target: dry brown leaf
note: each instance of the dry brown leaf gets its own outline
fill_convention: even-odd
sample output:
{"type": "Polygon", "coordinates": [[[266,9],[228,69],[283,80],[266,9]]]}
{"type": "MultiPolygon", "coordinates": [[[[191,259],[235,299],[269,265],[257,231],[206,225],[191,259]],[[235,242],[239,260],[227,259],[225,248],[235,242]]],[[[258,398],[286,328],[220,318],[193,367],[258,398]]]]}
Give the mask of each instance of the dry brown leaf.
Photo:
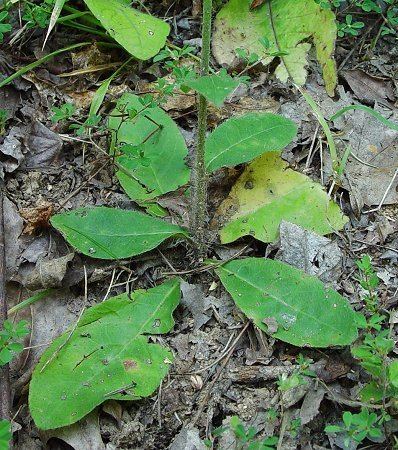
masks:
{"type": "Polygon", "coordinates": [[[390,81],[383,79],[374,77],[361,70],[358,69],[345,72],[341,74],[356,96],[361,102],[372,105],[376,102],[389,106],[394,99],[394,92],[390,81]]]}
{"type": "Polygon", "coordinates": [[[41,230],[50,226],[49,221],[54,212],[54,208],[53,204],[49,202],[43,201],[36,207],[28,208],[24,208],[19,211],[21,215],[25,222],[25,226],[23,232],[25,234],[32,235],[41,230]]]}

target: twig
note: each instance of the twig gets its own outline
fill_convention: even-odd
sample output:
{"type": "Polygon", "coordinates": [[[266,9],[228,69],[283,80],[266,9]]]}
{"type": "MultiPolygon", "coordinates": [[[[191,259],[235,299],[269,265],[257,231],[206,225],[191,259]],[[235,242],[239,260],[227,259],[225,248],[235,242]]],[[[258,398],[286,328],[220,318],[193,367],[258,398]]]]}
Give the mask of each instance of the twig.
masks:
{"type": "Polygon", "coordinates": [[[232,345],[229,351],[226,355],[225,359],[220,367],[217,372],[212,381],[208,386],[207,391],[199,407],[194,419],[192,423],[193,427],[197,423],[207,403],[210,396],[212,390],[215,384],[232,356],[236,346],[243,335],[247,329],[251,322],[249,320],[239,334],[232,345]]]}
{"type": "Polygon", "coordinates": [[[115,267],[112,272],[112,275],[110,283],[106,293],[102,301],[104,302],[107,299],[110,292],[113,286],[114,281],[115,277],[116,269],[115,267]]]}
{"type": "Polygon", "coordinates": [[[313,137],[305,165],[305,169],[307,169],[309,168],[312,161],[312,158],[315,142],[318,135],[319,127],[320,127],[319,123],[318,123],[313,137]]]}
{"type": "Polygon", "coordinates": [[[289,414],[288,414],[283,411],[282,412],[282,422],[281,424],[279,438],[277,446],[277,450],[283,450],[282,443],[283,445],[283,440],[286,432],[288,421],[290,417],[289,414]]]}
{"type": "Polygon", "coordinates": [[[158,422],[158,427],[161,428],[162,428],[162,420],[161,405],[162,387],[163,381],[161,381],[158,392],[157,404],[158,422]]]}
{"type": "Polygon", "coordinates": [[[63,209],[63,207],[87,185],[94,178],[109,164],[109,160],[107,160],[105,164],[104,164],[76,189],[57,207],[56,211],[63,209]]]}
{"type": "MultiPolygon", "coordinates": [[[[5,244],[4,215],[4,184],[0,179],[0,330],[4,329],[4,323],[7,319],[7,312],[6,291],[5,287],[6,281],[5,244]]],[[[9,372],[9,364],[0,367],[0,418],[10,420],[11,416],[11,390],[9,372]]]]}
{"type": "Polygon", "coordinates": [[[367,211],[364,211],[364,214],[367,214],[373,212],[379,211],[383,205],[386,198],[398,174],[398,168],[397,168],[381,200],[379,205],[375,208],[367,211]]]}
{"type": "MultiPolygon", "coordinates": [[[[233,339],[235,334],[231,334],[231,335],[224,349],[221,353],[221,354],[215,361],[208,365],[202,368],[192,372],[188,373],[185,374],[188,375],[193,375],[201,373],[206,371],[213,367],[213,366],[217,364],[227,355],[230,350],[229,345],[233,339]]],[[[232,346],[234,345],[233,343],[232,346]]]]}

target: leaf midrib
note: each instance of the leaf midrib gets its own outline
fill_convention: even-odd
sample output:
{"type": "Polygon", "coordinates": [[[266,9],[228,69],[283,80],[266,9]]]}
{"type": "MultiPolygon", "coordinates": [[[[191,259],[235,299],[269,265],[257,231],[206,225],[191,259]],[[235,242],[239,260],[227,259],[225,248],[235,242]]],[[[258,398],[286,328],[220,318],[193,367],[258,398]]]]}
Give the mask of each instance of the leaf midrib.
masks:
{"type": "MultiPolygon", "coordinates": [[[[274,126],[253,134],[238,141],[236,141],[232,144],[227,147],[221,152],[214,156],[210,161],[206,163],[206,167],[209,168],[213,161],[220,157],[226,152],[235,147],[240,145],[241,144],[245,141],[253,138],[264,133],[267,133],[277,128],[284,127],[287,125],[285,124],[279,124],[274,126]]],[[[214,170],[216,169],[211,169],[214,170]]]]}
{"type": "MultiPolygon", "coordinates": [[[[113,358],[109,358],[112,362],[116,360],[131,344],[135,340],[140,336],[144,336],[149,335],[142,332],[147,325],[155,316],[159,310],[165,303],[169,297],[173,294],[173,291],[179,286],[177,281],[171,288],[168,293],[164,295],[163,301],[159,303],[157,307],[145,322],[143,322],[141,327],[137,331],[137,333],[133,336],[131,338],[126,345],[122,346],[120,351],[113,356],[113,358]]],[[[110,361],[108,365],[104,366],[102,370],[96,371],[94,375],[85,381],[86,383],[90,383],[97,378],[100,378],[102,373],[104,373],[109,366],[111,366],[110,361]]],[[[100,400],[99,402],[95,402],[96,404],[89,411],[85,413],[82,417],[90,412],[96,406],[102,402],[100,401],[106,399],[101,392],[97,397],[94,395],[90,398],[99,398],[100,400]]],[[[75,393],[79,393],[81,389],[80,384],[76,387],[80,389],[71,390],[71,397],[73,397],[75,393]]],[[[150,344],[147,340],[147,345],[160,345],[158,344],[150,344]]],[[[93,324],[101,318],[87,325],[88,326],[93,324]]],[[[77,326],[77,330],[81,330],[84,326],[80,328],[77,326]]],[[[58,359],[55,357],[53,363],[58,359]]],[[[70,337],[69,341],[70,343],[72,339],[70,337]]],[[[169,312],[172,314],[172,311],[169,312]]],[[[111,399],[112,397],[107,398],[111,399]]],[[[163,348],[163,346],[159,346],[163,348]]]]}
{"type": "Polygon", "coordinates": [[[337,331],[338,334],[341,334],[341,330],[332,326],[327,322],[323,322],[316,317],[309,314],[303,310],[298,310],[273,294],[266,291],[266,289],[259,286],[238,275],[237,273],[229,270],[224,267],[221,267],[221,270],[223,270],[231,275],[232,275],[259,291],[263,292],[265,291],[269,296],[288,308],[297,313],[300,313],[304,315],[308,318],[315,320],[318,323],[323,324],[335,332],[337,331]]]}

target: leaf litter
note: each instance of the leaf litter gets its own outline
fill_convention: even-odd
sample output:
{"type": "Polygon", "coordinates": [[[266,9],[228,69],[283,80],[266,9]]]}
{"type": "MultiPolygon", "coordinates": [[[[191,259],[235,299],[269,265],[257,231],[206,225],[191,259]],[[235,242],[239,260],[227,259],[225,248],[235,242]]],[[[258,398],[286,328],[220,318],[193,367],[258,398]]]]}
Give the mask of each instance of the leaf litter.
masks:
{"type": "MultiPolygon", "coordinates": [[[[64,142],[61,159],[52,159],[50,143],[48,171],[42,171],[39,164],[36,169],[17,168],[23,164],[27,150],[23,138],[25,130],[18,126],[11,137],[21,152],[8,155],[7,162],[14,172],[13,177],[5,176],[10,198],[14,203],[8,228],[13,249],[6,253],[14,262],[8,263],[15,273],[27,264],[40,266],[42,259],[36,259],[37,254],[49,251],[52,257],[63,258],[71,250],[50,230],[42,230],[31,238],[21,236],[23,224],[20,215],[23,208],[35,208],[42,197],[56,206],[90,175],[95,155],[86,154],[82,165],[83,144],[64,142]],[[34,241],[38,247],[30,247],[34,241]]],[[[101,416],[95,429],[81,422],[79,431],[71,431],[68,440],[79,449],[83,442],[95,442],[101,449],[101,439],[110,448],[127,448],[133,446],[140,448],[167,448],[181,429],[181,419],[192,416],[201,394],[192,384],[189,377],[176,376],[171,369],[172,385],[164,384],[159,395],[132,407],[121,402],[123,410],[121,428],[101,416]],[[161,419],[159,424],[158,403],[160,407],[161,419]]],[[[292,370],[291,360],[296,351],[292,348],[271,342],[274,352],[268,365],[255,363],[256,372],[249,372],[244,350],[250,347],[259,348],[258,339],[252,336],[239,344],[227,366],[227,370],[217,383],[206,416],[199,421],[200,437],[209,421],[214,423],[238,413],[247,424],[255,424],[261,430],[258,418],[266,415],[265,404],[274,405],[273,399],[277,394],[274,383],[280,374],[292,370]],[[259,387],[258,380],[272,380],[259,387]],[[267,371],[274,373],[268,378],[267,371]],[[262,369],[265,375],[258,376],[262,369]]],[[[194,330],[193,312],[182,305],[183,317],[171,336],[163,337],[177,355],[175,366],[182,374],[206,368],[229,348],[228,340],[237,336],[233,327],[240,326],[244,318],[236,309],[229,312],[227,321],[219,320],[217,307],[206,310],[206,323],[198,330],[194,330]]],[[[345,241],[338,236],[333,237],[333,242],[339,242],[344,256],[343,261],[337,259],[331,270],[327,268],[326,273],[344,273],[336,283],[344,290],[351,283],[351,289],[356,289],[355,284],[347,275],[353,268],[354,255],[370,251],[380,273],[386,266],[389,273],[396,274],[394,266],[389,263],[397,254],[387,248],[396,248],[396,230],[385,232],[383,240],[375,238],[380,217],[386,214],[388,223],[396,224],[396,201],[394,185],[386,200],[392,208],[365,215],[361,214],[353,223],[355,233],[347,232],[352,239],[353,256],[343,245],[345,241]],[[389,251],[390,259],[379,259],[389,251]]],[[[45,348],[41,346],[49,342],[75,321],[84,303],[84,264],[88,269],[89,277],[97,264],[84,260],[78,268],[80,276],[71,289],[82,294],[76,300],[67,287],[64,297],[60,291],[51,297],[49,303],[40,303],[34,308],[32,318],[36,335],[30,345],[40,347],[30,350],[29,357],[45,348]],[[48,335],[42,334],[45,330],[52,330],[48,335]],[[68,314],[70,308],[77,313],[68,314]]],[[[89,283],[89,304],[95,304],[103,298],[110,284],[112,295],[121,294],[126,289],[147,288],[159,282],[162,272],[171,270],[161,258],[156,264],[145,256],[141,261],[122,261],[134,270],[139,267],[137,280],[131,281],[136,276],[116,266],[111,266],[104,270],[104,278],[89,283]]],[[[375,144],[383,153],[395,150],[394,143],[389,144],[389,134],[369,117],[354,112],[335,123],[335,130],[346,133],[343,142],[357,144],[355,155],[361,157],[361,150],[375,144]],[[365,130],[369,122],[370,130],[365,130]]],[[[299,150],[306,150],[318,125],[292,91],[283,85],[274,99],[274,113],[281,106],[282,110],[293,109],[300,118],[299,138],[291,149],[291,163],[295,170],[303,171],[298,158],[299,150]]],[[[106,170],[69,201],[68,207],[92,205],[118,206],[129,205],[128,200],[106,170]]],[[[377,206],[391,178],[391,172],[374,182],[374,172],[369,171],[363,179],[357,190],[368,206],[377,206]]],[[[306,401],[307,396],[314,391],[310,390],[298,404],[292,408],[295,417],[299,415],[314,427],[313,417],[323,417],[325,413],[319,406],[325,405],[321,391],[306,401]],[[309,415],[303,415],[304,409],[309,415]]],[[[212,280],[206,274],[189,276],[189,284],[199,287],[198,300],[213,297],[224,304],[220,286],[209,292],[212,280]]],[[[181,260],[185,257],[185,253],[168,242],[161,251],[176,270],[184,270],[181,260]]],[[[347,369],[331,368],[336,352],[328,352],[330,365],[325,369],[325,379],[346,380],[347,369]]],[[[267,83],[262,83],[255,89],[260,98],[243,98],[248,103],[253,102],[253,108],[265,101],[269,93],[267,83]]],[[[37,106],[44,126],[50,129],[48,105],[44,102],[37,106]]],[[[309,173],[314,180],[320,181],[320,160],[316,156],[309,173]]],[[[262,256],[263,247],[254,241],[247,241],[251,255],[262,256]]],[[[366,103],[374,99],[350,85],[357,100],[366,103]]],[[[45,92],[53,91],[53,96],[60,102],[69,97],[66,92],[50,87],[45,92]]],[[[394,298],[393,280],[385,281],[385,297],[394,298]]],[[[192,132],[192,121],[177,118],[185,132],[192,132]]],[[[26,448],[27,437],[20,430],[17,448],[26,448]]],[[[197,28],[189,30],[178,29],[185,39],[190,39],[197,28]]],[[[341,106],[341,99],[330,106],[332,113],[325,108],[325,115],[330,115],[341,106]]],[[[386,87],[381,93],[382,100],[394,101],[386,87]]],[[[284,448],[294,448],[298,441],[289,437],[284,448]]],[[[17,371],[16,378],[34,366],[30,363],[17,371]]],[[[38,98],[33,85],[24,95],[38,98]]],[[[29,442],[38,444],[36,431],[32,430],[29,442]]],[[[344,181],[346,190],[352,195],[356,188],[344,181]]],[[[21,411],[20,423],[30,419],[27,412],[21,411]]],[[[320,105],[328,103],[327,95],[321,94],[320,105]]],[[[345,199],[336,199],[343,202],[346,212],[350,211],[345,199]]],[[[92,81],[87,82],[82,75],[80,81],[90,87],[92,81]]],[[[205,376],[210,369],[203,371],[204,387],[207,382],[205,376]]],[[[287,253],[288,242],[280,245],[287,253]]],[[[74,268],[67,265],[65,276],[74,268]]],[[[324,92],[316,83],[316,93],[324,92]]],[[[27,116],[21,116],[25,123],[29,123],[27,116]]],[[[322,241],[328,249],[332,244],[322,241]]],[[[373,165],[372,156],[366,161],[373,165]]],[[[361,68],[369,72],[369,65],[361,68]]],[[[315,81],[310,73],[310,84],[315,81]]],[[[349,165],[355,164],[354,160],[349,159],[349,165]]],[[[17,111],[21,106],[15,106],[13,110],[17,111]]],[[[358,177],[363,173],[358,169],[358,177]]],[[[324,252],[322,245],[318,251],[324,252]]],[[[344,90],[340,85],[338,92],[344,90]]]]}

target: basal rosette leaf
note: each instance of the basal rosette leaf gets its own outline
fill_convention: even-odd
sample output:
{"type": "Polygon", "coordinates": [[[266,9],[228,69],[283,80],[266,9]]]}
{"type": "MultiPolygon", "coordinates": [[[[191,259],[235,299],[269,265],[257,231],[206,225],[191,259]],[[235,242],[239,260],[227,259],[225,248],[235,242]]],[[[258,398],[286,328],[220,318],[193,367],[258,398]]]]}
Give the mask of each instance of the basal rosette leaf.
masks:
{"type": "Polygon", "coordinates": [[[149,396],[155,391],[168,371],[173,358],[171,352],[161,345],[148,342],[148,335],[162,334],[171,330],[174,324],[173,313],[180,300],[180,287],[178,279],[171,279],[165,283],[146,291],[142,290],[135,291],[130,295],[122,294],[90,308],[82,316],[76,328],[69,331],[57,338],[44,353],[34,371],[29,390],[29,405],[32,416],[37,426],[44,430],[67,426],[79,420],[104,401],[112,399],[121,400],[134,400],[149,396]]]}

